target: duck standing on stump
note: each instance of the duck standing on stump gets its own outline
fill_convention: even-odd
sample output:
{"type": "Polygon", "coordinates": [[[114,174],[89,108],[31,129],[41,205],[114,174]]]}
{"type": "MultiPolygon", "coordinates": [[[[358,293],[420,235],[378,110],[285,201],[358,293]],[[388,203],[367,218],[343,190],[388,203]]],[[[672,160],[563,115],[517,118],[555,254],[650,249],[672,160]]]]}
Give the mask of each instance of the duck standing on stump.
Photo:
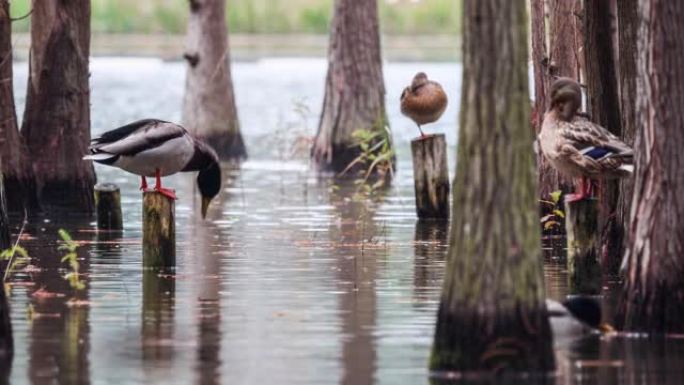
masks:
{"type": "Polygon", "coordinates": [[[576,193],[568,197],[567,201],[577,201],[592,196],[592,184],[589,179],[626,177],[633,174],[633,150],[624,142],[604,128],[590,121],[578,112],[581,105],[581,87],[575,80],[568,78],[559,78],[551,85],[551,105],[549,110],[545,115],[539,137],[539,141],[542,153],[554,168],[564,175],[577,179],[576,193]]]}
{"type": "Polygon", "coordinates": [[[154,190],[172,199],[176,199],[174,191],[162,187],[161,177],[181,172],[198,171],[197,183],[202,199],[201,217],[205,217],[209,203],[219,193],[221,184],[221,174],[217,154],[210,146],[192,136],[181,126],[173,123],[154,119],[146,119],[137,121],[107,132],[92,140],[89,148],[90,154],[85,156],[84,159],[119,168],[141,176],[141,190],[148,191],[146,177],[157,177],[154,190]]]}
{"type": "Polygon", "coordinates": [[[441,117],[447,106],[448,101],[446,94],[440,84],[429,79],[425,73],[419,72],[414,77],[411,85],[405,88],[401,96],[401,113],[413,120],[418,126],[422,138],[426,135],[421,130],[421,125],[431,123],[436,121],[441,117]]]}

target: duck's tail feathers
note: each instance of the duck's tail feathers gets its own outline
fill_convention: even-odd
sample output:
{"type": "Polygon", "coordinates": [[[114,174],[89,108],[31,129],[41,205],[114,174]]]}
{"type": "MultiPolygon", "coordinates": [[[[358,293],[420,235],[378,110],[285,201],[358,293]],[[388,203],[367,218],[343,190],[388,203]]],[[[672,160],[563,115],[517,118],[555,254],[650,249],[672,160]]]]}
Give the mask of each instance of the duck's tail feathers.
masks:
{"type": "Polygon", "coordinates": [[[628,173],[631,174],[635,173],[634,172],[634,165],[632,164],[622,164],[618,169],[628,173]]]}
{"type": "Polygon", "coordinates": [[[113,154],[105,153],[91,153],[93,154],[84,155],[83,160],[91,160],[95,162],[107,164],[114,162],[118,156],[113,154]]]}

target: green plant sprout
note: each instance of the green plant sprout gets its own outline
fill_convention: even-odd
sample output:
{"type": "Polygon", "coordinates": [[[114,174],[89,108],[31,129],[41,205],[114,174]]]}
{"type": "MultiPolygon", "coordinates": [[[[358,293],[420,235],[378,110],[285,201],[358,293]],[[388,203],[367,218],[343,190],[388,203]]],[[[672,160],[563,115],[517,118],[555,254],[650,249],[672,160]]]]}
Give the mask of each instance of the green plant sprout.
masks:
{"type": "Polygon", "coordinates": [[[562,209],[560,204],[562,192],[560,191],[555,191],[550,194],[550,200],[540,200],[541,203],[549,208],[550,214],[546,215],[540,219],[544,229],[546,231],[556,228],[560,228],[562,222],[565,217],[565,213],[562,209]]]}
{"type": "Polygon", "coordinates": [[[59,229],[58,232],[64,243],[58,246],[58,250],[66,251],[66,254],[61,259],[61,263],[67,263],[71,271],[64,276],[64,277],[69,283],[71,287],[77,290],[81,290],[85,289],[85,283],[80,278],[79,271],[80,265],[78,261],[78,257],[76,251],[79,246],[71,237],[67,231],[63,229],[59,229]]]}

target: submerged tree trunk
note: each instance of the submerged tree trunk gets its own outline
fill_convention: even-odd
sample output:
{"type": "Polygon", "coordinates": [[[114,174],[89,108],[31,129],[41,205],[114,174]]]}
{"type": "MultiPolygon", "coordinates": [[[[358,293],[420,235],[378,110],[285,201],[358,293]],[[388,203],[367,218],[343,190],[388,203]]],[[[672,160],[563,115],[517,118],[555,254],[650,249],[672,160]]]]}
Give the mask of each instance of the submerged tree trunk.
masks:
{"type": "Polygon", "coordinates": [[[440,305],[430,366],[432,370],[468,372],[509,370],[514,371],[551,371],[554,367],[551,333],[546,311],[538,226],[534,161],[531,145],[533,136],[529,128],[529,101],[527,67],[526,8],[525,0],[465,0],[464,5],[464,61],[462,99],[453,210],[448,264],[440,305]]]}
{"type": "Polygon", "coordinates": [[[376,133],[390,142],[385,106],[385,91],[382,68],[377,5],[377,0],[336,0],[331,28],[328,57],[329,63],[326,79],[324,103],[319,125],[312,151],[312,156],[320,168],[337,172],[344,170],[362,151],[353,136],[355,131],[364,130],[376,133]]]}
{"type": "Polygon", "coordinates": [[[32,4],[30,70],[22,133],[27,141],[37,182],[38,196],[42,207],[50,209],[66,209],[92,213],[94,207],[93,186],[96,180],[92,164],[81,159],[87,152],[90,139],[89,71],[90,15],[90,0],[52,1],[33,0],[32,4]]]}
{"type": "Polygon", "coordinates": [[[2,166],[1,170],[4,177],[8,210],[20,211],[25,207],[35,207],[37,203],[35,197],[35,185],[30,162],[28,158],[26,145],[18,130],[13,92],[13,82],[11,32],[11,24],[9,2],[5,0],[0,0],[0,146],[2,166]]]}
{"type": "MultiPolygon", "coordinates": [[[[586,76],[588,103],[592,121],[606,128],[618,137],[622,135],[621,120],[612,34],[612,19],[610,1],[603,1],[585,0],[584,5],[585,46],[586,58],[586,76]]],[[[624,229],[622,221],[616,216],[620,195],[619,180],[605,180],[600,191],[600,198],[602,205],[599,216],[599,226],[601,233],[601,259],[605,272],[617,272],[623,252],[624,229]]]]}
{"type": "MultiPolygon", "coordinates": [[[[631,146],[634,142],[636,127],[636,81],[637,35],[639,24],[637,0],[619,0],[617,4],[618,21],[619,83],[622,139],[631,146]]],[[[634,182],[634,178],[625,178],[621,180],[620,195],[615,220],[620,222],[627,233],[630,226],[630,212],[634,182]]],[[[621,258],[624,254],[624,239],[623,242],[623,249],[621,258]]],[[[623,234],[625,239],[629,235],[623,234]]]]}
{"type": "Polygon", "coordinates": [[[185,58],[187,62],[186,85],[183,107],[183,122],[186,128],[209,143],[223,160],[233,160],[246,158],[247,154],[240,130],[231,76],[228,34],[225,17],[226,0],[190,0],[190,13],[188,27],[185,58]]]}
{"type": "Polygon", "coordinates": [[[624,330],[679,333],[684,332],[684,225],[682,219],[684,215],[684,154],[681,150],[684,146],[684,109],[684,93],[684,42],[681,38],[684,33],[684,2],[657,0],[639,0],[640,23],[637,42],[636,116],[638,125],[635,144],[636,156],[636,179],[631,214],[630,239],[627,252],[628,262],[624,294],[617,319],[624,330]]]}

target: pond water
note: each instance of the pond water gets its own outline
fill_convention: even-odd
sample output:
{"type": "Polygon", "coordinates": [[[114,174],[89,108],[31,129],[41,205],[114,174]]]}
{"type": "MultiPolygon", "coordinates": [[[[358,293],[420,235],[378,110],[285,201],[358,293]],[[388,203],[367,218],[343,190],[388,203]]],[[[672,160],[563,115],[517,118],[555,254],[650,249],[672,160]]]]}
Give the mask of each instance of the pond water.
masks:
{"type": "MultiPolygon", "coordinates": [[[[233,64],[239,118],[251,158],[238,169],[224,168],[223,192],[210,208],[207,220],[200,219],[193,174],[168,177],[164,183],[177,189],[177,268],[174,275],[145,274],[141,268],[141,197],[138,178],[115,169],[97,166],[98,180],[120,185],[126,226],[123,232],[95,232],[93,217],[32,217],[21,242],[33,259],[30,268],[13,274],[10,301],[14,332],[15,354],[9,379],[12,384],[158,384],[278,383],[288,384],[428,384],[427,365],[447,248],[447,228],[437,223],[417,223],[414,210],[412,176],[408,143],[418,130],[398,113],[400,91],[418,69],[443,82],[449,92],[450,106],[441,122],[427,131],[447,133],[453,167],[460,66],[454,63],[387,63],[385,69],[390,119],[398,152],[398,171],[391,187],[370,199],[355,199],[353,186],[336,186],[332,179],[312,172],[305,152],[296,146],[314,133],[322,96],[326,61],[318,59],[271,59],[233,64]],[[63,251],[58,249],[58,228],[65,228],[77,242],[85,290],[72,290],[59,267],[63,251]]],[[[679,384],[684,375],[682,339],[652,340],[641,338],[592,336],[556,347],[558,374],[542,382],[562,384],[679,384]]],[[[184,77],[184,64],[150,59],[96,58],[92,61],[92,118],[94,134],[145,116],[179,121],[184,77]]],[[[548,296],[562,299],[567,292],[565,270],[559,261],[549,257],[544,263],[548,296]]],[[[25,62],[15,63],[18,110],[22,112],[27,70],[25,62]]],[[[614,297],[614,281],[606,280],[606,298],[614,297]]],[[[607,314],[615,301],[605,300],[607,314]]]]}

